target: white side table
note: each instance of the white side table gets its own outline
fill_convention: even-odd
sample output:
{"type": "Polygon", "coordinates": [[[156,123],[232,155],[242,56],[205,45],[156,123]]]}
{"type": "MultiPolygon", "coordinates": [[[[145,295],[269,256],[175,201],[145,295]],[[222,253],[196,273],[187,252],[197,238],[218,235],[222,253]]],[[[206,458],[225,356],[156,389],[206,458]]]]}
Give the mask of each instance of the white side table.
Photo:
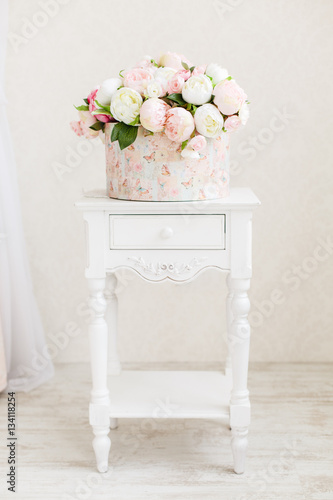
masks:
{"type": "Polygon", "coordinates": [[[247,381],[250,334],[250,328],[247,317],[250,305],[247,293],[249,288],[252,269],[251,243],[252,237],[252,210],[261,203],[249,188],[232,189],[229,198],[211,201],[189,202],[135,202],[116,200],[105,197],[85,197],[75,204],[82,211],[86,223],[87,245],[87,260],[85,273],[90,291],[90,306],[95,313],[89,327],[92,374],[92,385],[90,409],[90,421],[94,435],[93,444],[99,472],[107,471],[110,446],[109,428],[117,428],[117,418],[212,418],[229,417],[232,434],[232,447],[235,473],[244,473],[248,429],[250,422],[250,405],[247,381]],[[225,373],[210,371],[122,371],[117,352],[117,299],[115,291],[117,286],[116,272],[121,268],[132,269],[148,282],[159,282],[166,279],[182,282],[192,279],[200,270],[213,267],[228,271],[227,328],[229,353],[225,373]],[[158,402],[164,400],[168,396],[174,410],[166,415],[161,409],[158,402]],[[108,374],[113,379],[108,390],[108,374]]]}

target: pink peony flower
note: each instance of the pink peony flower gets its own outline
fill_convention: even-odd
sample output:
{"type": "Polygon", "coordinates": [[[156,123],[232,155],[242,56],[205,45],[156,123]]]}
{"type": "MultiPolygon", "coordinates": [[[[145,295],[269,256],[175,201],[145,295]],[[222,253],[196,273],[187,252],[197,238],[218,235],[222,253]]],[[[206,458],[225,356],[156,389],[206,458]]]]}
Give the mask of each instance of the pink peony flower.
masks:
{"type": "Polygon", "coordinates": [[[236,115],[232,115],[227,118],[224,123],[224,126],[227,131],[227,132],[231,132],[235,131],[240,127],[242,123],[240,118],[236,115]]]}
{"type": "Polygon", "coordinates": [[[165,133],[168,138],[173,141],[178,142],[182,142],[188,139],[191,135],[194,129],[194,120],[192,114],[188,111],[183,108],[175,107],[166,112],[166,116],[165,133]]]}
{"type": "Polygon", "coordinates": [[[198,152],[206,148],[207,142],[205,137],[199,134],[194,137],[189,141],[188,146],[192,147],[193,150],[198,152]]]}
{"type": "Polygon", "coordinates": [[[184,69],[181,62],[185,62],[190,68],[192,66],[191,62],[184,56],[180,54],[169,52],[165,52],[167,53],[162,54],[159,59],[159,65],[164,67],[168,67],[172,68],[176,70],[180,70],[184,69]]]}
{"type": "Polygon", "coordinates": [[[213,93],[215,97],[214,102],[222,114],[227,115],[232,115],[238,112],[245,101],[246,101],[247,97],[245,93],[241,87],[233,80],[224,80],[215,86],[213,93]]]}
{"type": "MultiPolygon", "coordinates": [[[[96,88],[91,91],[87,98],[89,106],[89,112],[91,113],[97,109],[98,109],[97,106],[96,101],[95,103],[97,93],[101,86],[97,86],[96,88]]],[[[98,115],[94,115],[98,121],[100,121],[104,123],[110,122],[111,120],[111,116],[104,114],[96,114],[98,115]]]]}
{"type": "Polygon", "coordinates": [[[137,64],[138,69],[139,68],[148,68],[152,70],[156,69],[156,67],[153,62],[150,62],[154,59],[151,56],[147,55],[137,64]]]}
{"type": "Polygon", "coordinates": [[[153,72],[148,68],[134,68],[124,73],[124,79],[123,83],[125,87],[128,87],[136,91],[142,95],[144,95],[144,92],[148,84],[153,78],[153,72]]]}
{"type": "Polygon", "coordinates": [[[207,65],[199,65],[201,66],[197,66],[193,69],[192,74],[193,76],[197,76],[203,74],[205,74],[206,69],[207,65]]]}
{"type": "Polygon", "coordinates": [[[177,71],[176,75],[180,76],[185,80],[183,81],[187,81],[191,76],[191,71],[189,70],[187,70],[183,68],[182,70],[177,71]]]}
{"type": "Polygon", "coordinates": [[[184,78],[176,73],[168,82],[168,93],[170,94],[177,93],[181,93],[182,91],[183,86],[185,82],[184,78]]]}
{"type": "Polygon", "coordinates": [[[140,111],[140,121],[142,126],[148,130],[152,132],[160,132],[164,130],[166,119],[166,114],[170,107],[169,105],[165,103],[162,99],[156,98],[150,98],[145,101],[142,105],[140,111]]]}

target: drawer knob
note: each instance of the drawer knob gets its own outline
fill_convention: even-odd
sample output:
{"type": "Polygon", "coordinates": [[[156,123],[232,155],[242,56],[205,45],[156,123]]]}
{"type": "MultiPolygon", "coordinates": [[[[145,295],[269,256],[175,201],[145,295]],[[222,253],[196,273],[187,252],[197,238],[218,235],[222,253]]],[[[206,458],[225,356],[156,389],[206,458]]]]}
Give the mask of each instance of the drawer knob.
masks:
{"type": "Polygon", "coordinates": [[[173,229],[170,227],[166,227],[162,229],[161,233],[161,237],[164,239],[168,239],[172,237],[173,235],[173,229]]]}

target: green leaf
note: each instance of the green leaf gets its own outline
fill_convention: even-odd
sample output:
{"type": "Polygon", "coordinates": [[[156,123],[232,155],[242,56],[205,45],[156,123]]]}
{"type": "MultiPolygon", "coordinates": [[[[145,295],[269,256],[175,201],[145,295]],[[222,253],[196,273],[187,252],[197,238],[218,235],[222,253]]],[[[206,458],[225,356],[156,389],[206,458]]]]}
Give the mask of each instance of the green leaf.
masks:
{"type": "Polygon", "coordinates": [[[181,145],[182,152],[184,150],[188,143],[188,140],[184,141],[183,141],[181,145]]]}
{"type": "Polygon", "coordinates": [[[226,133],[227,131],[225,127],[224,128],[223,126],[222,131],[226,133]]]}
{"type": "Polygon", "coordinates": [[[120,123],[117,123],[117,124],[113,126],[111,136],[111,142],[114,142],[118,140],[119,130],[118,125],[120,125],[120,123]]]}
{"type": "Polygon", "coordinates": [[[128,125],[133,126],[135,126],[139,124],[140,122],[140,117],[138,114],[137,117],[128,125]]]}
{"type": "Polygon", "coordinates": [[[228,80],[229,80],[229,81],[233,79],[231,78],[233,77],[229,76],[225,79],[228,80]]]}
{"type": "Polygon", "coordinates": [[[98,131],[103,129],[105,124],[102,122],[97,121],[97,122],[90,126],[89,128],[93,130],[98,131]]]}
{"type": "Polygon", "coordinates": [[[197,106],[193,105],[192,106],[190,112],[191,112],[193,116],[194,116],[197,109],[197,106]]]}
{"type": "Polygon", "coordinates": [[[128,125],[122,122],[118,122],[113,128],[111,136],[111,142],[118,140],[119,145],[121,150],[122,150],[131,145],[135,140],[137,136],[138,131],[138,127],[134,126],[128,125]]]}
{"type": "Polygon", "coordinates": [[[99,107],[99,108],[103,109],[108,112],[110,112],[110,105],[101,105],[95,98],[95,102],[99,107]]]}
{"type": "Polygon", "coordinates": [[[182,61],[182,63],[181,63],[183,67],[185,70],[189,70],[189,68],[188,64],[182,61]]]}
{"type": "Polygon", "coordinates": [[[122,72],[126,70],[123,69],[119,71],[119,75],[122,79],[123,77],[122,72]]]}
{"type": "Polygon", "coordinates": [[[97,109],[90,114],[94,115],[103,114],[109,116],[111,116],[111,114],[108,110],[107,112],[104,108],[102,109],[97,109]]]}
{"type": "Polygon", "coordinates": [[[86,104],[89,105],[89,103],[88,99],[84,98],[86,99],[83,99],[86,104]]]}
{"type": "Polygon", "coordinates": [[[195,68],[195,66],[192,66],[190,69],[190,70],[192,73],[195,68]]]}
{"type": "Polygon", "coordinates": [[[154,59],[151,59],[150,61],[154,66],[158,67],[158,65],[154,59]]]}
{"type": "Polygon", "coordinates": [[[73,106],[79,111],[87,111],[89,110],[89,106],[87,105],[74,106],[76,105],[73,106]]]}
{"type": "Polygon", "coordinates": [[[185,105],[188,103],[182,98],[182,94],[178,93],[179,94],[174,93],[167,96],[168,99],[174,102],[175,102],[181,106],[185,105]]]}

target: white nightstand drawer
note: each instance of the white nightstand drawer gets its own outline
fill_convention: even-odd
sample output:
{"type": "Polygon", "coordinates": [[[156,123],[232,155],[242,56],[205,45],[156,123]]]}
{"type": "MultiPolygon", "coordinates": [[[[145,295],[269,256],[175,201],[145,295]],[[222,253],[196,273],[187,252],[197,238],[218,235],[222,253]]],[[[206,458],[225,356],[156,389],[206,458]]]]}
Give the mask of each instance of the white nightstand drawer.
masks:
{"type": "Polygon", "coordinates": [[[176,215],[121,215],[117,216],[110,216],[110,249],[225,249],[225,215],[186,215],[182,216],[176,215]]]}

